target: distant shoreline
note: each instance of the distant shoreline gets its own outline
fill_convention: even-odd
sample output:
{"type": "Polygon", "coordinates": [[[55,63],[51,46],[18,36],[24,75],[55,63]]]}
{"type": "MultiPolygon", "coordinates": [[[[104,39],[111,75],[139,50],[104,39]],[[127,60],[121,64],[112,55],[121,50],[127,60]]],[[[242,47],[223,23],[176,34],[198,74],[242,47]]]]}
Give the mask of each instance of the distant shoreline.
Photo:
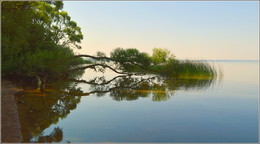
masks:
{"type": "MultiPolygon", "coordinates": [[[[194,60],[196,61],[200,61],[213,62],[259,62],[259,60],[194,60]]],[[[186,59],[183,59],[179,61],[183,61],[186,59]]]]}
{"type": "MultiPolygon", "coordinates": [[[[194,61],[198,61],[213,62],[259,62],[259,60],[198,60],[194,59],[194,61]]],[[[179,59],[178,60],[182,61],[189,60],[193,60],[191,59],[179,59]]],[[[89,58],[83,58],[86,60],[90,60],[90,61],[93,59],[89,58]]]]}

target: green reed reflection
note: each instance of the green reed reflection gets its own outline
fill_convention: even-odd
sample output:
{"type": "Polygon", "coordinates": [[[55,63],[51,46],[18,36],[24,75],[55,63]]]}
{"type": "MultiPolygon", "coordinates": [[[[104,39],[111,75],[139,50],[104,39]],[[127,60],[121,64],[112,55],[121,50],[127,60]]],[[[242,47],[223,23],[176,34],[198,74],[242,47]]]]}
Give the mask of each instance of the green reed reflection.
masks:
{"type": "Polygon", "coordinates": [[[89,85],[89,92],[82,93],[81,96],[88,96],[91,94],[95,94],[100,97],[108,93],[111,98],[117,101],[126,100],[136,100],[140,97],[144,98],[151,96],[153,101],[164,101],[170,99],[171,96],[173,96],[176,90],[192,90],[190,89],[199,90],[203,90],[215,84],[215,79],[176,79],[165,77],[155,76],[149,75],[151,76],[141,76],[123,75],[112,78],[111,80],[106,80],[105,77],[97,77],[89,81],[81,80],[69,79],[72,81],[79,83],[84,83],[89,85]]]}

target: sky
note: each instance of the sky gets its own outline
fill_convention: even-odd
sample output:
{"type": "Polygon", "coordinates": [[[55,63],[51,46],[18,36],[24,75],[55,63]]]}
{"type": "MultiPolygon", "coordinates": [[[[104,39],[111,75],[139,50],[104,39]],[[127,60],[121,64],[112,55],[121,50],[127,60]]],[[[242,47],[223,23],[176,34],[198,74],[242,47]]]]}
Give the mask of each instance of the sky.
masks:
{"type": "Polygon", "coordinates": [[[135,48],[142,52],[152,53],[153,48],[166,48],[172,51],[177,59],[187,59],[228,60],[259,60],[259,1],[166,1],[102,1],[64,1],[64,9],[81,28],[84,38],[81,44],[82,50],[75,50],[76,53],[95,55],[97,51],[105,52],[108,56],[111,51],[117,47],[126,48],[135,48]]]}

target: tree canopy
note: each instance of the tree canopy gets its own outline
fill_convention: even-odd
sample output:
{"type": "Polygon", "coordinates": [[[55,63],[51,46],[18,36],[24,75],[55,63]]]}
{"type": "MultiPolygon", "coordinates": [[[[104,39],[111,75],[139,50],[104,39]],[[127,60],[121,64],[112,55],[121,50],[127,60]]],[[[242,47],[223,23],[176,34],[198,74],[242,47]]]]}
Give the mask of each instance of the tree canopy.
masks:
{"type": "Polygon", "coordinates": [[[151,62],[150,58],[148,54],[144,52],[138,52],[140,51],[134,48],[129,48],[125,49],[121,48],[116,48],[110,53],[110,57],[115,60],[119,61],[122,64],[120,65],[122,69],[131,70],[136,65],[138,65],[142,67],[146,67],[150,65],[151,63],[151,62]],[[128,64],[124,63],[123,65],[123,62],[128,62],[128,64]]]}
{"type": "Polygon", "coordinates": [[[158,48],[154,48],[153,50],[152,59],[154,64],[159,64],[164,63],[170,60],[174,60],[175,58],[176,57],[172,54],[171,54],[170,50],[166,49],[158,48]]]}
{"type": "Polygon", "coordinates": [[[74,54],[72,48],[81,48],[79,44],[83,38],[81,30],[77,23],[71,20],[71,18],[67,12],[63,11],[63,3],[60,1],[12,1],[1,2],[2,20],[2,75],[18,75],[25,76],[23,75],[38,76],[65,72],[69,69],[74,68],[85,62],[80,58],[72,58],[74,54]]]}

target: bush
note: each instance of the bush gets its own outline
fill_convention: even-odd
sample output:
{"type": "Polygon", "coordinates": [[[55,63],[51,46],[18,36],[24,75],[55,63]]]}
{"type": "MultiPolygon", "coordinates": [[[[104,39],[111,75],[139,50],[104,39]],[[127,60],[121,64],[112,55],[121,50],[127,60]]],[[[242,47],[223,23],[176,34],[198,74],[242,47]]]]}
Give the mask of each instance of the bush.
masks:
{"type": "Polygon", "coordinates": [[[166,49],[158,48],[154,48],[153,51],[152,57],[152,61],[155,65],[158,64],[166,63],[167,62],[175,59],[175,56],[172,54],[171,54],[170,50],[166,49]]]}
{"type": "Polygon", "coordinates": [[[43,73],[51,75],[49,74],[65,73],[69,71],[67,70],[73,69],[79,66],[85,62],[82,58],[73,58],[74,54],[72,50],[68,48],[59,46],[58,46],[52,49],[52,51],[48,50],[38,50],[32,53],[27,53],[23,56],[24,58],[22,61],[23,64],[18,68],[22,74],[23,73],[24,73],[31,76],[36,76],[43,73]]]}

